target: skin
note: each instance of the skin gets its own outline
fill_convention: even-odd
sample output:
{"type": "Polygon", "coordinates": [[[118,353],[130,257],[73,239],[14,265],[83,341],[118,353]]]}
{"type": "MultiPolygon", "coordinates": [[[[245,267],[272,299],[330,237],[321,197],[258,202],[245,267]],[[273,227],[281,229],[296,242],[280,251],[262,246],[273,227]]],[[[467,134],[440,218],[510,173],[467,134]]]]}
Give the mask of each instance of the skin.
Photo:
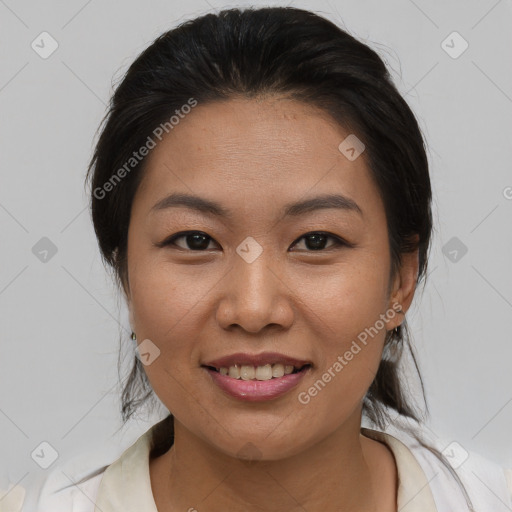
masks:
{"type": "Polygon", "coordinates": [[[412,302],[418,269],[418,252],[405,255],[400,273],[390,282],[390,258],[384,206],[369,172],[364,154],[351,162],[337,148],[348,133],[323,112],[293,100],[269,97],[257,100],[238,99],[196,106],[148,155],[146,172],[133,201],[128,237],[128,276],[125,293],[138,343],[148,338],[160,349],[160,355],[144,368],[155,393],[174,416],[176,442],[167,453],[149,462],[152,490],[159,512],[183,510],[320,511],[331,510],[396,512],[397,468],[391,451],[383,444],[360,435],[362,401],[376,373],[382,354],[385,334],[403,321],[402,313],[386,319],[385,326],[306,406],[297,399],[349,348],[358,335],[398,303],[405,313],[412,302]],[[276,399],[264,402],[246,402],[224,395],[200,364],[234,352],[256,353],[274,351],[311,361],[314,367],[297,388],[276,399]],[[183,207],[151,212],[153,205],[172,192],[192,193],[216,201],[233,212],[232,219],[220,219],[183,207]],[[364,213],[325,208],[296,217],[282,218],[283,205],[333,191],[354,199],[364,213]],[[180,237],[174,246],[156,247],[172,234],[191,229],[207,234],[207,249],[194,250],[194,239],[180,237]],[[235,250],[250,235],[264,250],[256,260],[248,264],[235,250]],[[352,244],[336,246],[335,239],[327,238],[323,249],[316,250],[304,234],[325,231],[352,244]],[[236,454],[250,443],[257,448],[257,460],[249,463],[236,454]]]}

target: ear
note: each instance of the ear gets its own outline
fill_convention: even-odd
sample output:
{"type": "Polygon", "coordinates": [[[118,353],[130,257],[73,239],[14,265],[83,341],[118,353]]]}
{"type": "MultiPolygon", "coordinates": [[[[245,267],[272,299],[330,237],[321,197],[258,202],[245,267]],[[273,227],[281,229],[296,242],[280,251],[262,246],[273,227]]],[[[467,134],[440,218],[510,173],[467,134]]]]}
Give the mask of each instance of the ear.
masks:
{"type": "Polygon", "coordinates": [[[118,281],[124,294],[127,301],[130,301],[130,289],[126,259],[123,261],[118,261],[118,251],[116,247],[115,254],[116,262],[115,262],[118,274],[118,281]]]}
{"type": "Polygon", "coordinates": [[[128,283],[122,279],[121,281],[122,285],[122,289],[124,294],[125,299],[129,314],[129,324],[132,331],[136,332],[135,319],[134,317],[133,304],[131,293],[128,283]]]}
{"type": "Polygon", "coordinates": [[[133,310],[133,305],[127,272],[124,272],[121,267],[120,272],[119,278],[119,282],[121,286],[121,291],[123,292],[129,313],[129,321],[131,329],[135,332],[135,326],[133,310]]]}
{"type": "Polygon", "coordinates": [[[129,324],[132,331],[136,332],[134,317],[133,310],[133,305],[132,301],[127,298],[127,304],[129,315],[129,324]]]}
{"type": "MultiPolygon", "coordinates": [[[[394,279],[390,295],[388,307],[396,311],[401,309],[405,314],[410,306],[414,297],[419,269],[419,248],[413,252],[407,253],[402,253],[402,264],[397,274],[394,279]]],[[[391,330],[400,325],[403,321],[403,315],[399,314],[391,318],[386,323],[386,329],[391,330]]]]}

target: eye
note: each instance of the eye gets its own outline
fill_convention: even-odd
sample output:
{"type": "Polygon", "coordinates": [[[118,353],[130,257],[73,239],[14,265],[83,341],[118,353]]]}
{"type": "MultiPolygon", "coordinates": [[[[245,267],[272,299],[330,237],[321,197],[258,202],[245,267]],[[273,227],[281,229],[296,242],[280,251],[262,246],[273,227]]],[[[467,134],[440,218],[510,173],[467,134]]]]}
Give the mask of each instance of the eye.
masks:
{"type": "Polygon", "coordinates": [[[306,241],[305,246],[311,251],[317,251],[325,249],[326,241],[331,238],[334,242],[328,249],[337,247],[342,246],[349,246],[351,245],[338,237],[325,232],[312,232],[304,235],[297,240],[293,245],[294,245],[299,241],[303,239],[306,241]]]}
{"type": "MultiPolygon", "coordinates": [[[[173,246],[181,248],[185,250],[198,251],[207,251],[209,243],[214,240],[206,233],[199,231],[188,231],[174,234],[163,241],[156,244],[159,247],[173,246]],[[185,239],[184,246],[175,242],[181,239],[185,239]]],[[[312,232],[304,235],[295,241],[292,247],[297,245],[298,241],[304,239],[306,243],[307,252],[314,251],[320,251],[326,249],[326,242],[329,238],[334,241],[327,249],[343,246],[351,247],[351,244],[334,235],[324,232],[312,232]]]]}
{"type": "Polygon", "coordinates": [[[186,250],[199,251],[203,251],[207,249],[209,242],[214,240],[205,233],[198,231],[189,231],[175,234],[161,242],[155,245],[159,247],[172,246],[176,246],[186,250]],[[176,241],[183,238],[185,241],[185,246],[177,244],[176,241]]]}

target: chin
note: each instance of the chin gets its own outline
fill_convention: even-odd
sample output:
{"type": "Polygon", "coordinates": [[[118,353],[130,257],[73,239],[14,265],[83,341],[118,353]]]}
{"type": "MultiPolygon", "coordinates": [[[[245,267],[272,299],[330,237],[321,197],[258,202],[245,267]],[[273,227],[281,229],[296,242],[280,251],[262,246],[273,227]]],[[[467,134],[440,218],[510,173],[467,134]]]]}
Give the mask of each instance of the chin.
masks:
{"type": "Polygon", "coordinates": [[[223,444],[213,443],[216,449],[222,452],[227,456],[235,458],[248,463],[255,463],[259,461],[275,461],[285,459],[301,452],[305,447],[300,444],[286,435],[275,435],[260,431],[260,432],[233,433],[232,437],[226,436],[223,444]]]}

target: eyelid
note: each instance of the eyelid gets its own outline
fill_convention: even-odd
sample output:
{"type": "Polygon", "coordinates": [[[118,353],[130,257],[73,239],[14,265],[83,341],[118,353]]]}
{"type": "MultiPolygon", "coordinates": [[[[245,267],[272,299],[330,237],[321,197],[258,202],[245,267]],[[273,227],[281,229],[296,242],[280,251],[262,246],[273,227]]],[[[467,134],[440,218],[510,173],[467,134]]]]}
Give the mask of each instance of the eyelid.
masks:
{"type": "MultiPolygon", "coordinates": [[[[321,249],[317,251],[311,250],[305,252],[317,253],[326,252],[331,249],[345,246],[351,248],[355,246],[343,238],[327,231],[317,230],[319,231],[310,231],[301,235],[292,243],[292,247],[305,238],[312,235],[324,235],[334,240],[335,244],[326,249],[321,249]]],[[[203,235],[216,243],[215,239],[203,231],[197,230],[189,230],[187,231],[177,232],[160,242],[153,244],[158,247],[161,248],[171,245],[176,246],[174,242],[178,239],[188,235],[197,234],[203,235]]],[[[185,249],[178,246],[177,247],[187,252],[193,252],[198,253],[205,252],[208,250],[200,250],[194,251],[190,249],[185,249]]]]}
{"type": "MultiPolygon", "coordinates": [[[[183,231],[175,233],[165,238],[163,241],[155,243],[153,244],[157,247],[162,248],[169,245],[175,245],[174,241],[179,238],[184,237],[188,235],[197,234],[203,235],[213,241],[215,241],[211,236],[204,232],[199,230],[186,230],[188,231],[183,231]]],[[[186,251],[195,252],[206,252],[204,251],[194,251],[187,249],[179,248],[186,251]]]]}
{"type": "Polygon", "coordinates": [[[320,250],[316,251],[312,250],[306,251],[304,252],[316,253],[314,252],[320,253],[329,251],[331,249],[335,249],[343,246],[352,247],[355,245],[350,243],[343,238],[327,231],[318,230],[316,231],[314,230],[303,234],[293,242],[292,246],[296,244],[303,239],[311,235],[324,235],[334,240],[335,244],[325,249],[320,250]]]}

